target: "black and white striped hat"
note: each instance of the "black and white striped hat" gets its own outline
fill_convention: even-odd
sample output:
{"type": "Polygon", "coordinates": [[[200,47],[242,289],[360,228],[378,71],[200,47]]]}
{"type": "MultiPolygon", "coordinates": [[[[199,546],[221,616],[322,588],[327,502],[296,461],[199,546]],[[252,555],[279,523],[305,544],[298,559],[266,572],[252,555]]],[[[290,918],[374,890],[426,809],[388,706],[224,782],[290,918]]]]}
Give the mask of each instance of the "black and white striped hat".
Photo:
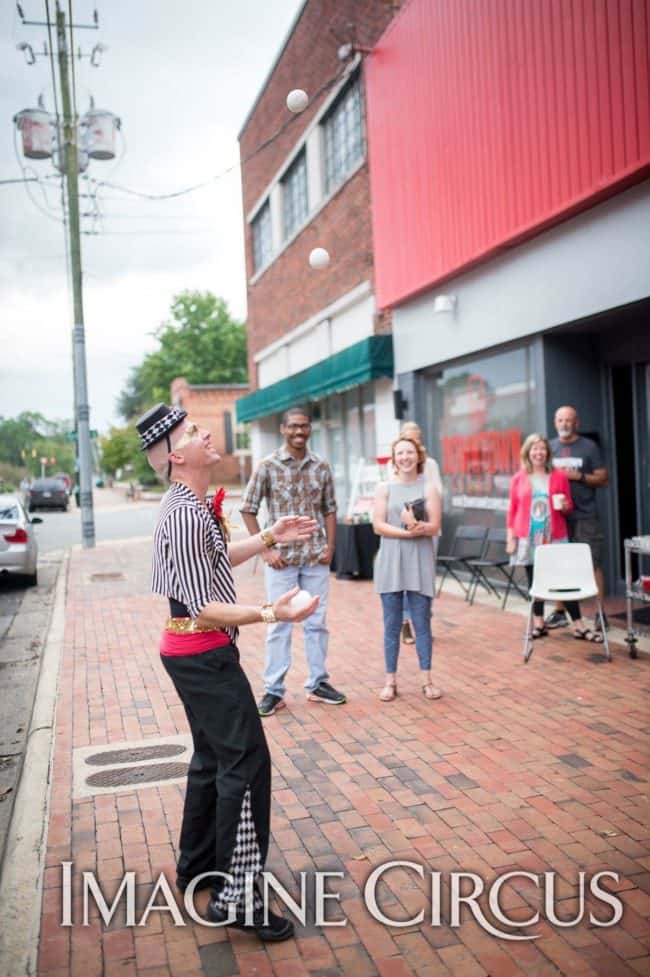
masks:
{"type": "Polygon", "coordinates": [[[144,414],[137,420],[135,425],[141,440],[141,450],[146,451],[161,440],[187,416],[187,412],[182,408],[177,406],[171,407],[163,403],[159,403],[144,414]]]}

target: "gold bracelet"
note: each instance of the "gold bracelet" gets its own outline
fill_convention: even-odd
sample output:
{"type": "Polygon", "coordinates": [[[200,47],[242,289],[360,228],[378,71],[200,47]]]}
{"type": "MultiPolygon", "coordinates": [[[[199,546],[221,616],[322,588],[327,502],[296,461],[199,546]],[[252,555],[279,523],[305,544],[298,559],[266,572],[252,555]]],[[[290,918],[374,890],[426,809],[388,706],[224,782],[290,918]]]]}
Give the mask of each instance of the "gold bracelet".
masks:
{"type": "Polygon", "coordinates": [[[266,548],[270,548],[274,546],[276,542],[270,530],[266,529],[260,531],[260,536],[263,543],[266,548]]]}
{"type": "Polygon", "coordinates": [[[273,603],[266,603],[262,605],[260,610],[262,622],[266,624],[271,624],[276,622],[276,618],[273,607],[273,603]]]}

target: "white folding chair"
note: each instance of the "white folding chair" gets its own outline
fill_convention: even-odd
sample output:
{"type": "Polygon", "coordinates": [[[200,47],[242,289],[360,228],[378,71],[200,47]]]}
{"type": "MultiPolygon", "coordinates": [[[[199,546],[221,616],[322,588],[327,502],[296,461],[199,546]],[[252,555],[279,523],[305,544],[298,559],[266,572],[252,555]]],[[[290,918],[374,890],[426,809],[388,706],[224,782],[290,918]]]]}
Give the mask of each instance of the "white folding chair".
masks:
{"type": "Polygon", "coordinates": [[[536,547],[533,571],[533,580],[529,591],[531,600],[526,625],[526,632],[524,650],[524,662],[529,661],[533,648],[533,640],[531,636],[531,629],[533,609],[532,604],[533,600],[551,600],[555,601],[580,600],[595,597],[597,601],[597,607],[606,659],[611,661],[611,656],[601,603],[594,574],[590,546],[584,543],[559,543],[536,547]]]}

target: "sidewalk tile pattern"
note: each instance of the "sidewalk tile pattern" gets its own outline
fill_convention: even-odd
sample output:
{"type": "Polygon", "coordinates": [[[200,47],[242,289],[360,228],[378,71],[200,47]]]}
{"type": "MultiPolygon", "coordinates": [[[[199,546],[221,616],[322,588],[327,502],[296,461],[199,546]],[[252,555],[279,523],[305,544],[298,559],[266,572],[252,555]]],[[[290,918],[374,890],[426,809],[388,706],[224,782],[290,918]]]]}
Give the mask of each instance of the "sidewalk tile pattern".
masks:
{"type": "MultiPolygon", "coordinates": [[[[186,717],[156,653],[164,602],[149,593],[149,545],[133,543],[73,553],[70,564],[65,645],[61,668],[39,958],[39,977],[348,977],[632,977],[650,974],[650,832],[648,768],[650,663],[643,655],[633,662],[619,646],[610,665],[564,632],[538,642],[529,665],[521,663],[523,618],[442,595],[435,608],[434,676],[446,694],[434,703],[421,696],[414,649],[402,648],[398,699],[384,705],[376,696],[383,683],[381,612],[370,582],[332,580],[329,617],[331,681],[349,695],[342,708],[307,703],[302,688],[305,675],[302,635],[296,634],[287,709],[264,722],[274,762],[273,837],[267,867],[295,898],[304,871],[310,910],[294,941],[264,946],[251,934],[188,923],[180,927],[169,910],[151,908],[143,925],[129,926],[123,898],[108,926],[102,922],[95,900],[89,898],[88,925],[83,925],[82,871],[91,871],[109,903],[127,871],[135,874],[135,911],[138,922],[151,898],[154,880],[164,872],[182,912],[182,902],[172,883],[184,791],[177,783],[72,801],[72,749],[185,732],[186,717]],[[520,874],[502,887],[500,902],[509,919],[523,922],[539,911],[539,922],[519,932],[537,935],[534,941],[513,942],[489,934],[466,906],[455,926],[450,911],[452,873],[476,872],[487,884],[510,871],[554,874],[553,921],[532,878],[520,874]],[[623,919],[610,929],[588,923],[588,913],[607,920],[612,911],[586,891],[584,920],[573,926],[560,925],[580,914],[579,874],[606,870],[620,877],[602,884],[623,902],[623,919]],[[393,920],[409,920],[425,909],[423,921],[399,926],[376,921],[363,903],[363,888],[373,868],[390,861],[418,863],[424,875],[403,865],[385,874],[376,888],[378,906],[393,920]],[[328,880],[327,918],[347,925],[320,927],[314,921],[313,873],[318,870],[343,873],[328,880]],[[62,927],[62,867],[72,860],[72,926],[62,927]],[[431,872],[441,872],[441,918],[431,923],[431,872]],[[93,573],[123,573],[122,580],[92,580],[93,573]]],[[[240,640],[243,662],[256,693],[260,692],[265,630],[262,625],[244,628],[240,640]]],[[[262,602],[262,571],[249,564],[236,571],[241,602],[262,602]]],[[[207,893],[196,894],[197,910],[204,910],[207,893]]],[[[478,903],[497,926],[483,895],[478,903]]]]}

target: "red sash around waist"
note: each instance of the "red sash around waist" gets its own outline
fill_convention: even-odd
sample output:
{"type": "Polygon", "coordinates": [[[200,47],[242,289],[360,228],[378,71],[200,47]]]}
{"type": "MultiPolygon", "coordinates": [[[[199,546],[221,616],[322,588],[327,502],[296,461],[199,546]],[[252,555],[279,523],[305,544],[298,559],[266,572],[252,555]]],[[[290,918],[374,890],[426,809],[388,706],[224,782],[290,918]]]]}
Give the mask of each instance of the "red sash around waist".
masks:
{"type": "Polygon", "coordinates": [[[190,634],[175,634],[166,630],[162,632],[160,644],[160,654],[166,656],[186,656],[195,655],[231,643],[231,639],[224,631],[218,630],[190,634]]]}

